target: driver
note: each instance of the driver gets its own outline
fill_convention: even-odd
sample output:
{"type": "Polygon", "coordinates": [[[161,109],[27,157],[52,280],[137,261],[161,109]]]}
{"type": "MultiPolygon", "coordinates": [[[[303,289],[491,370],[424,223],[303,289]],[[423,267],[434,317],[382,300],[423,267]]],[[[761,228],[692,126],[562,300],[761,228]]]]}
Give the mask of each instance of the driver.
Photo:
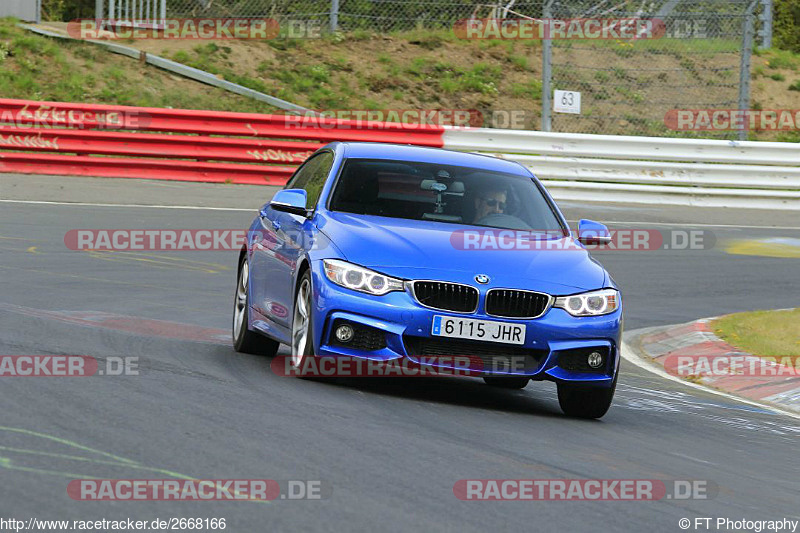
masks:
{"type": "Polygon", "coordinates": [[[473,223],[478,223],[483,219],[490,215],[497,214],[505,214],[507,205],[507,191],[503,188],[489,188],[482,191],[475,199],[475,215],[473,223]]]}

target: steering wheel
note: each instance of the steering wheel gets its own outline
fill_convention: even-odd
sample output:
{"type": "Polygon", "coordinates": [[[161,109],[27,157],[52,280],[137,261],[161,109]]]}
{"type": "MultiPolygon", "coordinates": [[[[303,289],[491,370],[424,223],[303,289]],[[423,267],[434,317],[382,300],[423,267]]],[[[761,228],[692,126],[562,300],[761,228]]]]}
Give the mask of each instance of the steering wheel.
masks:
{"type": "Polygon", "coordinates": [[[505,229],[526,230],[531,229],[529,225],[519,218],[515,216],[502,213],[492,213],[480,219],[475,222],[476,225],[488,226],[505,229]]]}

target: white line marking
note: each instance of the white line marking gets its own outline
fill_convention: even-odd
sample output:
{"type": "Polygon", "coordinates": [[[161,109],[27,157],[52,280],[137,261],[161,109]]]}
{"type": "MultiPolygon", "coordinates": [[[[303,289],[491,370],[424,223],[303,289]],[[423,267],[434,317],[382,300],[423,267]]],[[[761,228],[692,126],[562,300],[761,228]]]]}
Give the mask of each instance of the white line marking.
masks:
{"type": "Polygon", "coordinates": [[[800,421],[800,414],[785,410],[775,406],[761,403],[742,398],[734,395],[706,387],[701,385],[686,381],[670,374],[661,368],[652,363],[642,360],[628,344],[627,341],[623,341],[621,354],[624,359],[638,367],[655,374],[665,379],[679,383],[685,386],[723,397],[732,400],[775,412],[800,421]]]}
{"type": "Polygon", "coordinates": [[[243,208],[221,207],[187,206],[154,205],[134,204],[118,204],[96,203],[72,202],[39,201],[31,200],[18,200],[0,199],[0,202],[7,203],[33,204],[40,205],[54,205],[77,206],[112,207],[150,208],[165,209],[211,210],[220,211],[230,211],[257,212],[259,208],[243,208]]]}
{"type": "Polygon", "coordinates": [[[707,465],[717,466],[717,464],[712,462],[703,460],[686,455],[680,453],[672,452],[666,452],[670,455],[683,458],[686,459],[703,464],[709,464],[707,465]]]}

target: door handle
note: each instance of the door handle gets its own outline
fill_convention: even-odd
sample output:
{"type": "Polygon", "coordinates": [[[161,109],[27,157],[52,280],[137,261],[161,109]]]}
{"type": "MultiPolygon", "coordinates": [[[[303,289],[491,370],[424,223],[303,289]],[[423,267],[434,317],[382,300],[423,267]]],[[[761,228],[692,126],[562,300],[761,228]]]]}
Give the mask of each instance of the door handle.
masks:
{"type": "Polygon", "coordinates": [[[275,220],[271,220],[272,225],[275,230],[280,230],[281,226],[281,224],[279,221],[275,220]]]}

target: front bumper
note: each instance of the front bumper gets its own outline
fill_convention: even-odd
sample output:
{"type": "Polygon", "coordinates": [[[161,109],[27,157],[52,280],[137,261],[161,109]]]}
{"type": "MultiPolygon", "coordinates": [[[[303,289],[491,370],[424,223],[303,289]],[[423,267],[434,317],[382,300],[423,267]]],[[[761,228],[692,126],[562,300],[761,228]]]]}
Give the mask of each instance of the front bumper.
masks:
{"type": "MultiPolygon", "coordinates": [[[[480,305],[476,313],[464,314],[426,308],[415,301],[410,291],[388,293],[383,296],[374,296],[346,289],[330,282],[319,269],[312,267],[314,293],[313,334],[315,353],[321,356],[345,356],[387,362],[405,358],[413,362],[440,368],[454,368],[447,358],[438,361],[428,358],[420,359],[420,346],[429,345],[432,341],[441,343],[445,338],[431,336],[433,316],[438,315],[526,324],[524,346],[494,344],[479,341],[471,343],[476,347],[476,352],[485,351],[487,345],[496,349],[493,353],[521,353],[520,348],[524,350],[527,363],[516,365],[489,365],[486,361],[481,365],[470,366],[470,375],[506,375],[527,376],[535,380],[548,380],[558,382],[584,382],[596,386],[611,386],[619,366],[619,355],[622,327],[622,310],[600,317],[573,317],[560,308],[551,308],[539,318],[527,320],[488,316],[483,311],[483,303],[486,291],[493,287],[480,287],[480,305]],[[335,342],[332,325],[340,320],[385,332],[385,343],[377,349],[354,349],[335,342]],[[575,356],[593,348],[601,350],[607,356],[601,368],[594,370],[574,365],[575,356]]],[[[464,343],[460,343],[462,352],[450,354],[456,356],[463,354],[464,343]]]]}

